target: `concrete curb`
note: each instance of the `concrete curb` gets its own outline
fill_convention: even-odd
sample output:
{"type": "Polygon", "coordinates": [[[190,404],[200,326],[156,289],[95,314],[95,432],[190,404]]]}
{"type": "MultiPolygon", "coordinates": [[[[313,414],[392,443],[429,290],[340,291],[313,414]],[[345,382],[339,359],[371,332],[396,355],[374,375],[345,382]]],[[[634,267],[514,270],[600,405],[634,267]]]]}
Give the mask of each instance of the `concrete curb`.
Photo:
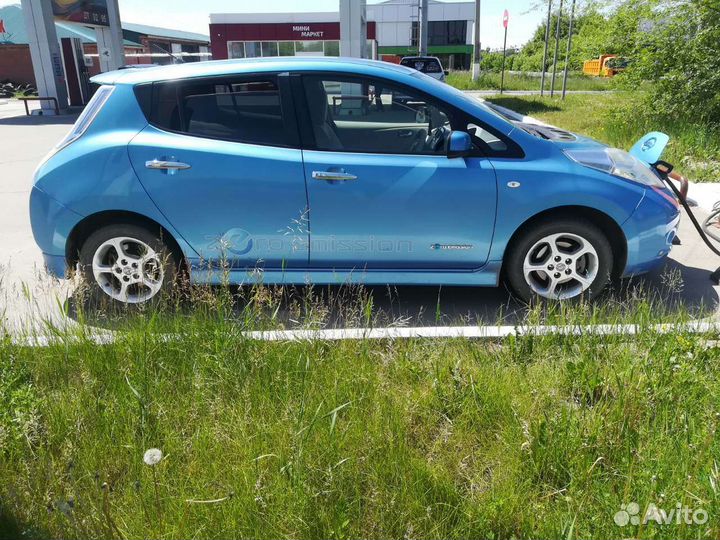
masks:
{"type": "MultiPolygon", "coordinates": [[[[316,341],[411,339],[443,339],[456,338],[479,339],[502,339],[519,336],[585,336],[633,336],[645,332],[662,334],[680,332],[695,334],[720,333],[720,322],[708,319],[684,323],[666,323],[647,325],[625,324],[575,325],[517,325],[442,327],[408,327],[301,330],[279,330],[239,332],[238,337],[259,341],[288,342],[316,341]]],[[[56,343],[63,343],[68,341],[63,335],[32,335],[10,337],[12,343],[18,346],[46,346],[56,343]]],[[[99,345],[112,344],[122,334],[105,330],[92,330],[84,335],[72,335],[69,340],[79,342],[87,340],[99,345]]],[[[171,341],[180,338],[179,334],[165,334],[163,340],[171,341]]]]}

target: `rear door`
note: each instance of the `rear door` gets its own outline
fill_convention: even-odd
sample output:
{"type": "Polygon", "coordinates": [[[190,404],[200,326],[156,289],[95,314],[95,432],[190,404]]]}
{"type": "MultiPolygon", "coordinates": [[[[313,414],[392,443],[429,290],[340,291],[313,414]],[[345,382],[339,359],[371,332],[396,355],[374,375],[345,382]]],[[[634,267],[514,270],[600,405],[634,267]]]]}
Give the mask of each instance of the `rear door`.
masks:
{"type": "Polygon", "coordinates": [[[227,263],[234,267],[290,268],[306,266],[308,261],[308,241],[305,220],[307,202],[301,152],[299,148],[292,100],[280,77],[270,74],[253,76],[230,76],[155,83],[152,100],[151,124],[132,140],[129,151],[134,168],[149,195],[166,217],[203,259],[227,263]]]}

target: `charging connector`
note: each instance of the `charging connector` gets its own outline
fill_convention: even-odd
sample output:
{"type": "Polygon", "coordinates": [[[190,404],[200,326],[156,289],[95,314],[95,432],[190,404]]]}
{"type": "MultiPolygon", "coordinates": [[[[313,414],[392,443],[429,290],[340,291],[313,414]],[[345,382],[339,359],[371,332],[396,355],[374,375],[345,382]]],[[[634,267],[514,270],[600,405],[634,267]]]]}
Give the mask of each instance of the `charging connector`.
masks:
{"type": "MultiPolygon", "coordinates": [[[[710,250],[720,257],[720,251],[708,237],[704,229],[700,224],[687,203],[688,182],[684,177],[677,175],[681,181],[681,189],[676,187],[671,179],[673,168],[672,164],[662,161],[658,161],[652,166],[677,197],[680,203],[687,213],[691,221],[701,237],[710,250]]],[[[715,271],[710,274],[710,278],[716,285],[720,283],[720,266],[715,271]]],[[[710,218],[704,222],[707,227],[710,218]]],[[[720,214],[720,209],[716,213],[720,214]]]]}

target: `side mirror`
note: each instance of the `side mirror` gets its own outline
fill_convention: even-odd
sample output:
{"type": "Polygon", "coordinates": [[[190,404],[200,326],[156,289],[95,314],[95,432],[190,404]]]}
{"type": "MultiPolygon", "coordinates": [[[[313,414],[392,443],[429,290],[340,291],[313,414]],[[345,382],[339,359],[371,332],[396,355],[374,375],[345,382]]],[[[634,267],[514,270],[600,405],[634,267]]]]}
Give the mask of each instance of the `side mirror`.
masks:
{"type": "Polygon", "coordinates": [[[448,76],[449,74],[449,70],[444,70],[443,72],[445,76],[448,76]]]}
{"type": "Polygon", "coordinates": [[[471,152],[473,147],[470,136],[467,132],[461,131],[451,131],[449,137],[447,155],[448,158],[455,158],[468,156],[471,152]]]}

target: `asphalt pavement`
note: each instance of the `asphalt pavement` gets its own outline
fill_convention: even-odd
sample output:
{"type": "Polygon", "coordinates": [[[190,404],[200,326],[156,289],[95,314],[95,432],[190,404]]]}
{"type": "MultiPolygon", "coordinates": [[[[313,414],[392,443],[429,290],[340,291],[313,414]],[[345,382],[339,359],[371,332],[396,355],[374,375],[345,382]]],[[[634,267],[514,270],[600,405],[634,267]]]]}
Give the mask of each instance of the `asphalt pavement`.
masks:
{"type": "MultiPolygon", "coordinates": [[[[0,314],[7,330],[28,332],[32,328],[41,333],[47,320],[59,325],[77,323],[72,319],[75,285],[69,281],[51,279],[43,270],[41,254],[32,237],[28,212],[28,201],[34,169],[45,154],[62,138],[75,120],[75,116],[25,116],[23,105],[14,99],[0,104],[0,260],[0,314]]],[[[378,321],[411,326],[512,324],[522,318],[523,308],[513,301],[503,288],[470,288],[460,287],[410,286],[404,287],[370,287],[374,309],[380,313],[378,321]]],[[[640,279],[620,282],[618,295],[632,295],[632,289],[640,285],[670,308],[681,304],[698,316],[710,310],[717,313],[720,288],[710,283],[709,274],[720,262],[702,243],[688,220],[684,215],[678,234],[683,244],[674,248],[664,267],[640,279]]],[[[703,206],[698,211],[702,217],[715,200],[720,200],[720,183],[692,186],[690,194],[703,206]]],[[[331,312],[338,304],[338,289],[325,287],[316,290],[322,301],[327,301],[331,312]]],[[[338,318],[332,323],[338,327],[351,323],[338,318]]],[[[292,294],[302,296],[305,292],[298,290],[292,294]]]]}

